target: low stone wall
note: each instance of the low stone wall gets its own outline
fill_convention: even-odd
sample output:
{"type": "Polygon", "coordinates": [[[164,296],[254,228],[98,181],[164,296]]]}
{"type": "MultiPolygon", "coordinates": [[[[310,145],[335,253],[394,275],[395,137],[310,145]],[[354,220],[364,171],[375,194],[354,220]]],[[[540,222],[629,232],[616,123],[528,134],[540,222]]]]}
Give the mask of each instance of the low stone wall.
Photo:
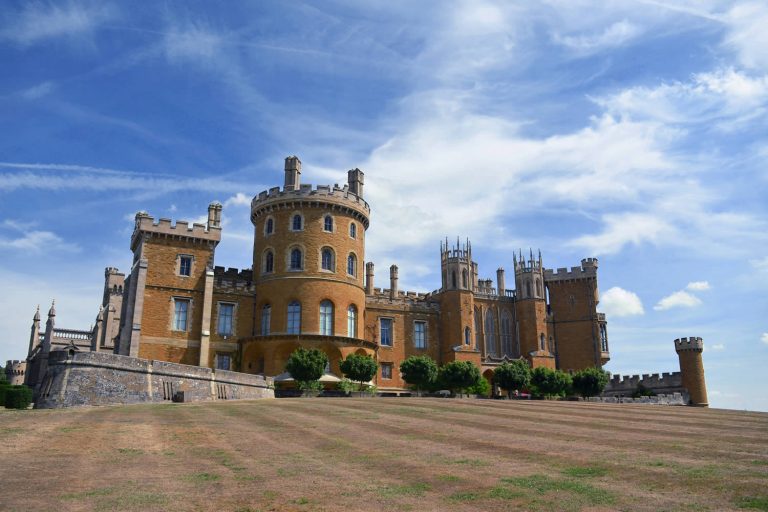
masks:
{"type": "Polygon", "coordinates": [[[664,394],[669,395],[676,393],[688,393],[682,383],[682,377],[680,372],[668,372],[670,373],[631,375],[613,375],[602,394],[603,397],[610,397],[631,396],[640,384],[646,389],[654,392],[658,395],[664,394]]]}
{"type": "Polygon", "coordinates": [[[61,408],[65,407],[141,403],[171,401],[175,398],[185,401],[196,401],[238,399],[274,398],[273,379],[256,375],[157,361],[152,361],[133,357],[101,352],[82,352],[58,350],[50,353],[48,370],[40,388],[36,393],[35,408],[61,408]]]}
{"type": "Polygon", "coordinates": [[[591,397],[586,399],[586,401],[604,403],[624,403],[643,404],[666,405],[687,405],[689,401],[688,395],[676,392],[671,394],[662,394],[654,396],[646,396],[637,398],[625,397],[591,397]]]}

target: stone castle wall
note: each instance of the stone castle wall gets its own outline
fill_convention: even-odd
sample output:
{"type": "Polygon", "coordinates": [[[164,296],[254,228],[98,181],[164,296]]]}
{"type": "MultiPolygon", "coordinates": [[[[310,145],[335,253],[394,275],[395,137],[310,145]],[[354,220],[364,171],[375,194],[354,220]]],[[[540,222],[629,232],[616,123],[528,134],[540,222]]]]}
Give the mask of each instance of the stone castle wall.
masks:
{"type": "Polygon", "coordinates": [[[199,401],[233,399],[274,398],[273,379],[260,376],[166,362],[149,360],[100,352],[80,352],[57,350],[50,353],[48,371],[36,399],[35,408],[59,408],[90,405],[130,404],[171,401],[177,392],[183,392],[183,401],[199,401]]]}
{"type": "Polygon", "coordinates": [[[659,395],[672,395],[676,393],[682,394],[687,402],[689,396],[688,391],[684,386],[681,372],[668,372],[659,374],[648,374],[627,376],[615,375],[611,378],[602,395],[604,397],[630,397],[640,384],[647,389],[652,391],[659,395]]]}

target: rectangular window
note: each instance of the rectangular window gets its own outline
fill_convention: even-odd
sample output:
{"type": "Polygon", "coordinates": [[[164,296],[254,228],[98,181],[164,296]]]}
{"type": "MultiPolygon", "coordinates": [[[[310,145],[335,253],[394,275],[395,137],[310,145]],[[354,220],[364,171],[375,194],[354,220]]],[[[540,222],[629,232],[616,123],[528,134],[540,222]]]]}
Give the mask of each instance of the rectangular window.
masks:
{"type": "Polygon", "coordinates": [[[179,275],[184,276],[190,276],[191,274],[192,256],[180,256],[179,271],[179,275]]]}
{"type": "Polygon", "coordinates": [[[415,348],[422,349],[426,349],[426,322],[420,321],[415,321],[414,324],[414,344],[415,348]]]}
{"type": "Polygon", "coordinates": [[[219,303],[218,324],[218,334],[224,336],[229,336],[233,334],[233,326],[234,304],[219,303]]]}
{"type": "Polygon", "coordinates": [[[393,346],[393,320],[390,318],[380,318],[380,344],[383,346],[393,346]]]}
{"type": "Polygon", "coordinates": [[[230,354],[226,354],[216,353],[216,370],[231,370],[231,358],[230,354]]]}
{"type": "Polygon", "coordinates": [[[178,331],[187,331],[189,306],[190,302],[188,299],[182,299],[174,298],[174,305],[173,330],[178,331]]]}
{"type": "Polygon", "coordinates": [[[392,363],[381,363],[381,371],[382,379],[392,379],[392,375],[393,365],[392,363]]]}

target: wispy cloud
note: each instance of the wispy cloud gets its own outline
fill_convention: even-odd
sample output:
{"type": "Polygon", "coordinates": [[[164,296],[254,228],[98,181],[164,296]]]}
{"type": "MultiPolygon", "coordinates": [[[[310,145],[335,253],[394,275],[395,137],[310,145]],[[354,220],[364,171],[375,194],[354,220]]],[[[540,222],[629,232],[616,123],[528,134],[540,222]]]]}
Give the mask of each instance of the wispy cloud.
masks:
{"type": "Polygon", "coordinates": [[[21,91],[20,95],[25,99],[30,100],[35,100],[43,97],[48,95],[55,89],[55,85],[50,81],[46,81],[21,91]]]}
{"type": "Polygon", "coordinates": [[[21,236],[15,238],[11,238],[0,235],[0,249],[12,250],[25,252],[40,253],[44,251],[77,252],[80,250],[79,245],[66,242],[57,235],[50,231],[30,230],[25,229],[26,225],[11,221],[5,220],[2,226],[12,227],[16,232],[21,232],[21,236]]]}
{"type": "Polygon", "coordinates": [[[638,295],[633,292],[617,287],[613,287],[600,294],[600,310],[611,317],[619,317],[639,315],[644,315],[644,309],[641,300],[638,295]]]}
{"type": "Polygon", "coordinates": [[[674,292],[670,295],[663,298],[654,306],[654,310],[661,311],[677,308],[692,308],[701,305],[702,301],[697,297],[683,290],[674,292]]]}
{"type": "Polygon", "coordinates": [[[696,281],[694,282],[690,282],[686,287],[687,290],[692,291],[706,291],[711,289],[710,284],[706,281],[696,281]]]}
{"type": "Polygon", "coordinates": [[[11,40],[23,46],[27,46],[47,40],[63,37],[80,37],[90,35],[100,25],[116,17],[116,11],[109,4],[103,3],[79,2],[72,0],[65,2],[57,3],[37,1],[26,2],[20,10],[13,12],[8,8],[3,19],[3,26],[0,30],[0,38],[11,40]]]}
{"type": "Polygon", "coordinates": [[[761,342],[767,345],[768,345],[768,332],[764,332],[763,334],[762,332],[761,339],[760,337],[761,342]]]}
{"type": "Polygon", "coordinates": [[[625,20],[612,23],[601,32],[568,36],[557,34],[553,34],[553,40],[557,43],[561,44],[578,53],[584,55],[623,45],[642,34],[642,29],[637,25],[625,20]]]}

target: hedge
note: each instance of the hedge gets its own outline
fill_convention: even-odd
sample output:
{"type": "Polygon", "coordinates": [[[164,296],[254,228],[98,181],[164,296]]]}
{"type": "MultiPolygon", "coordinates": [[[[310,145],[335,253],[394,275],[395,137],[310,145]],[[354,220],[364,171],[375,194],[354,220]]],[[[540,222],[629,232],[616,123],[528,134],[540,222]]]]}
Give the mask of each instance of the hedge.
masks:
{"type": "Polygon", "coordinates": [[[26,409],[32,403],[33,395],[32,389],[24,385],[16,385],[5,388],[4,403],[5,407],[11,409],[26,409]]]}

